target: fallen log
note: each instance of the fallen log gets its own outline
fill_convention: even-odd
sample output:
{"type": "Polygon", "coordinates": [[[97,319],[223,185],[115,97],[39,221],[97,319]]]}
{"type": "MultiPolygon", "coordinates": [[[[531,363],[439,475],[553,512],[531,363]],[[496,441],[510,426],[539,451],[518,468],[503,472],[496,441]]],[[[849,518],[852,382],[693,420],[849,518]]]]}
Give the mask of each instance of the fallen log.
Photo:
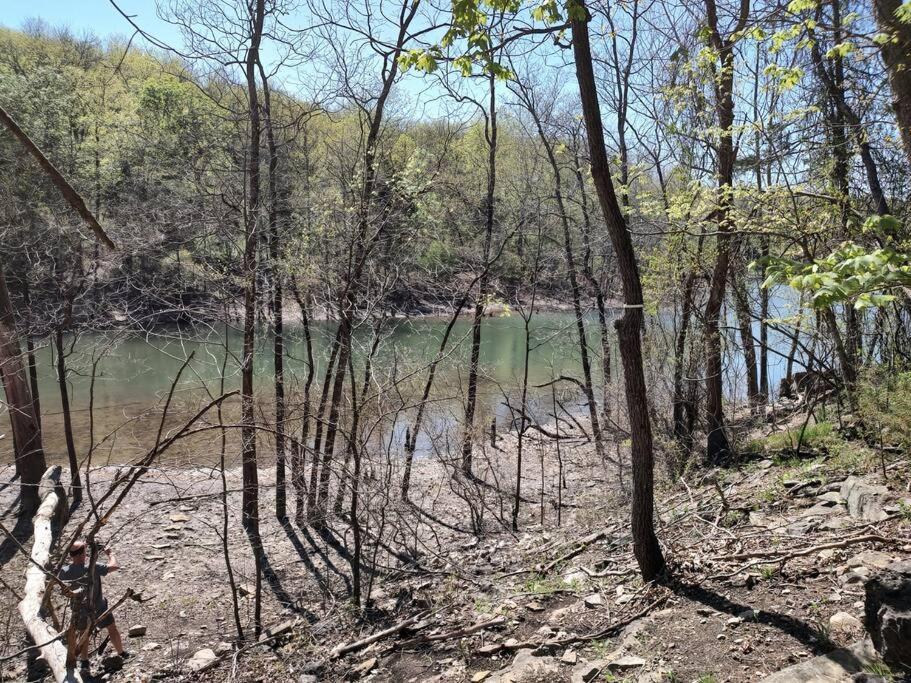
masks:
{"type": "Polygon", "coordinates": [[[33,519],[33,543],[30,561],[25,574],[26,579],[23,599],[18,603],[18,609],[30,638],[37,644],[43,658],[49,667],[57,683],[82,683],[83,679],[75,668],[67,668],[67,647],[61,640],[61,635],[46,620],[40,611],[46,594],[48,572],[45,568],[49,562],[50,550],[53,543],[53,523],[66,508],[65,494],[60,484],[61,466],[53,466],[46,471],[39,484],[40,505],[33,519]]]}

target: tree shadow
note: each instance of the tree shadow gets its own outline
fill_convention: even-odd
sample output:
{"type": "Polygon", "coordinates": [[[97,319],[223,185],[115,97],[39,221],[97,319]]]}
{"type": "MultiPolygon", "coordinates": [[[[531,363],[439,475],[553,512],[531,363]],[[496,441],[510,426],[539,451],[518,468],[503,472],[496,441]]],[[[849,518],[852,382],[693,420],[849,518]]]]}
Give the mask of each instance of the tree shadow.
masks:
{"type": "Polygon", "coordinates": [[[283,586],[277,573],[270,563],[267,551],[264,546],[261,549],[261,557],[263,576],[276,598],[283,607],[290,609],[296,614],[300,614],[311,624],[317,622],[319,617],[301,605],[298,600],[291,596],[283,586]]]}
{"type": "MultiPolygon", "coordinates": [[[[801,643],[816,656],[829,653],[833,648],[820,638],[816,629],[808,623],[787,615],[763,610],[755,610],[753,621],[773,627],[790,636],[801,643]]],[[[681,597],[700,603],[717,611],[726,613],[737,617],[754,608],[748,605],[736,602],[704,586],[671,580],[666,586],[681,597]]]]}
{"type": "Polygon", "coordinates": [[[18,517],[16,524],[11,532],[11,536],[5,536],[0,544],[0,569],[10,562],[19,551],[19,545],[24,546],[33,533],[34,529],[31,514],[23,514],[18,517]]]}
{"type": "MultiPolygon", "coordinates": [[[[291,522],[286,520],[282,522],[282,526],[304,565],[314,577],[325,594],[330,594],[327,578],[316,566],[310,558],[310,553],[300,538],[291,522]]],[[[346,589],[350,595],[352,588],[349,579],[346,574],[340,571],[311,535],[306,527],[301,526],[300,530],[313,552],[321,558],[327,569],[341,578],[346,585],[346,589]]]]}

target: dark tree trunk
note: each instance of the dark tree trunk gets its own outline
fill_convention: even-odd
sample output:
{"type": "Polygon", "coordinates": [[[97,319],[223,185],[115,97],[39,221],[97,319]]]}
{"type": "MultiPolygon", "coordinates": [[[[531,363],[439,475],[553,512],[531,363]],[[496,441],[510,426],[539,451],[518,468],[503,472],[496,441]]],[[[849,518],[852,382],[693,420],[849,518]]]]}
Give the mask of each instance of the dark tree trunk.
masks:
{"type": "Polygon", "coordinates": [[[573,9],[571,24],[574,57],[582,111],[588,135],[592,175],[617,261],[624,297],[624,315],[616,322],[623,370],[630,429],[633,485],[631,508],[631,527],[635,554],[643,579],[647,581],[654,579],[664,570],[665,562],[654,531],[653,470],[653,447],[642,358],[640,331],[643,324],[643,301],[641,284],[634,247],[611,181],[591,51],[588,26],[591,16],[581,0],[573,9]]]}
{"type": "Polygon", "coordinates": [[[275,513],[278,520],[286,520],[286,467],[284,355],[283,292],[280,259],[280,235],[279,218],[285,215],[278,190],[278,152],[275,140],[269,84],[261,63],[259,67],[263,90],[263,110],[269,158],[269,208],[268,212],[270,273],[272,289],[271,307],[272,311],[274,378],[276,485],[275,513]]]}
{"type": "MultiPolygon", "coordinates": [[[[715,110],[720,133],[717,149],[718,200],[716,211],[718,229],[716,262],[713,271],[705,310],[706,378],[707,460],[712,463],[718,462],[731,452],[724,416],[722,352],[720,322],[729,272],[731,223],[730,212],[732,201],[734,164],[736,155],[733,137],[734,111],[734,43],[729,37],[722,38],[719,28],[715,0],[705,0],[710,42],[718,54],[718,67],[715,110]]],[[[741,0],[738,24],[733,33],[739,33],[745,25],[749,11],[749,0],[741,0]]]]}
{"type": "Polygon", "coordinates": [[[495,78],[491,75],[489,79],[489,109],[486,121],[485,134],[488,146],[487,191],[485,205],[485,234],[483,252],[482,274],[479,281],[478,296],[475,306],[472,328],[472,337],[466,403],[464,417],[464,427],[462,447],[462,470],[465,475],[471,475],[474,432],[474,422],[476,409],[481,335],[481,325],[487,289],[487,273],[490,256],[495,215],[497,140],[498,131],[496,101],[495,78]]]}
{"type": "Polygon", "coordinates": [[[757,367],[757,361],[754,336],[752,330],[752,314],[750,309],[748,293],[741,277],[732,273],[731,282],[734,298],[735,308],[743,350],[747,388],[747,397],[752,413],[756,413],[762,402],[760,394],[757,367]]]}
{"type": "Polygon", "coordinates": [[[873,6],[880,31],[895,38],[881,47],[881,56],[887,67],[893,99],[893,109],[907,159],[911,164],[911,24],[900,21],[896,15],[902,0],[873,0],[873,6]]]}
{"type": "Polygon", "coordinates": [[[40,428],[36,417],[28,379],[27,369],[23,363],[14,314],[3,270],[4,263],[0,262],[0,373],[2,377],[13,435],[15,450],[15,469],[20,478],[21,492],[20,505],[23,513],[28,514],[36,510],[39,503],[38,484],[46,468],[40,428]]]}

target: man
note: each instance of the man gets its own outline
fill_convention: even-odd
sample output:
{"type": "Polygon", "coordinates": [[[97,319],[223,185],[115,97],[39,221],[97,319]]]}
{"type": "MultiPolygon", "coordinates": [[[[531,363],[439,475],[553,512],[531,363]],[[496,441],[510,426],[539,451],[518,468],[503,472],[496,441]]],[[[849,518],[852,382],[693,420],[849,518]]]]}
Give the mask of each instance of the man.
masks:
{"type": "MultiPolygon", "coordinates": [[[[75,541],[68,552],[71,561],[61,569],[58,576],[61,580],[67,582],[73,590],[82,589],[81,597],[73,600],[74,623],[78,638],[83,638],[88,630],[92,628],[94,620],[96,628],[107,628],[110,640],[117,654],[124,659],[130,654],[124,650],[121,635],[114,621],[113,613],[103,616],[108,609],[108,604],[102,593],[101,577],[120,568],[116,559],[109,550],[103,549],[107,562],[96,562],[94,569],[94,581],[89,594],[89,569],[86,559],[86,544],[82,541],[75,541]]],[[[87,674],[90,668],[88,654],[89,638],[85,637],[84,643],[79,651],[80,669],[87,674]]]]}

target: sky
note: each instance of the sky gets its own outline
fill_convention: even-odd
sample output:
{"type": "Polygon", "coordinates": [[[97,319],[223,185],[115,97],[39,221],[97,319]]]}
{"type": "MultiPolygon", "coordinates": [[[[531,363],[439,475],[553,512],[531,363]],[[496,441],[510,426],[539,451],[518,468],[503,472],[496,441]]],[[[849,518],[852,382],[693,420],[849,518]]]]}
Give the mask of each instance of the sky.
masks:
{"type": "MultiPolygon", "coordinates": [[[[39,18],[54,26],[67,25],[77,33],[84,31],[90,32],[100,37],[119,34],[129,36],[134,30],[107,0],[3,0],[0,4],[4,6],[0,18],[0,24],[9,28],[19,29],[27,18],[39,18]]],[[[136,16],[134,20],[142,27],[163,40],[179,42],[179,35],[175,30],[157,18],[155,0],[116,0],[119,7],[128,14],[136,16]]]]}

